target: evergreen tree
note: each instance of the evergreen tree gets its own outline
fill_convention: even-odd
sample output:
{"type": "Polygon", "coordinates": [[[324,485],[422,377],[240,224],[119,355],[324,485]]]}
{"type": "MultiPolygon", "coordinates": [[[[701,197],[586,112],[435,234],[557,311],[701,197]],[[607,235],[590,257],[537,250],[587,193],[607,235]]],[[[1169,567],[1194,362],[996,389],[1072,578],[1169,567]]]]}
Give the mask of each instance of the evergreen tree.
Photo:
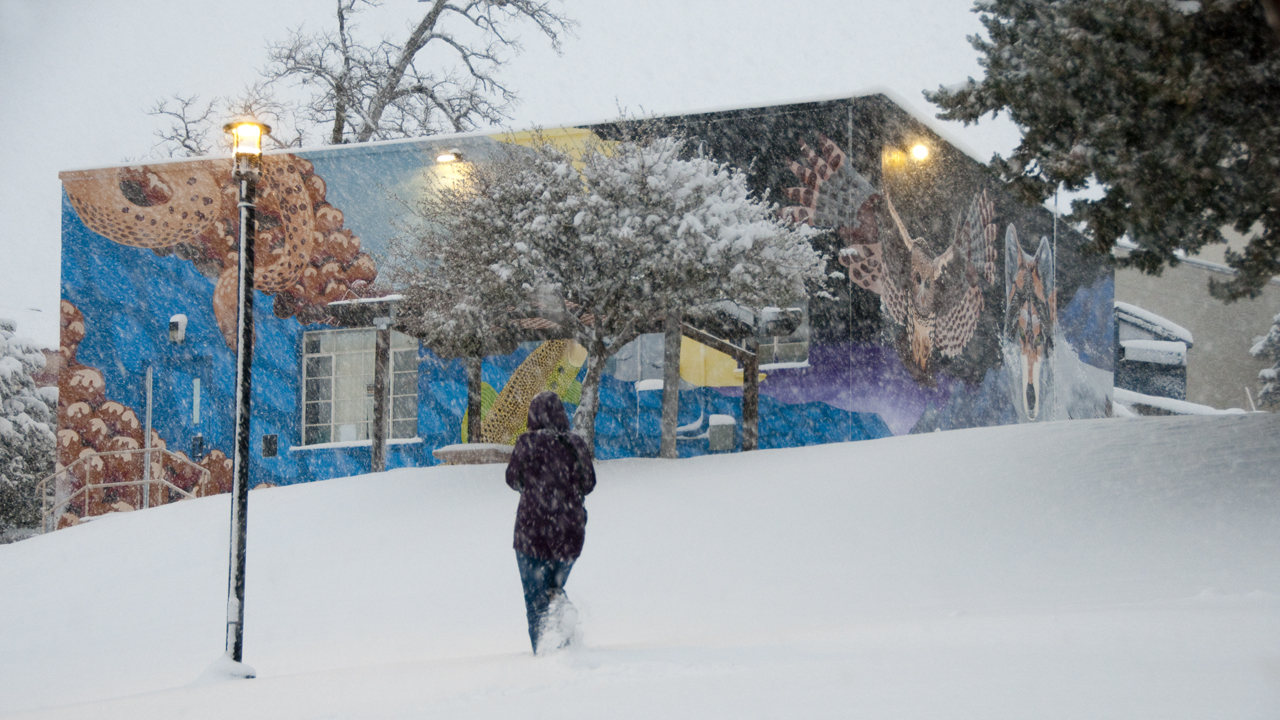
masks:
{"type": "Polygon", "coordinates": [[[1280,315],[1276,315],[1273,319],[1273,324],[1267,335],[1256,338],[1250,352],[1254,357],[1273,360],[1273,366],[1258,372],[1263,385],[1258,395],[1259,402],[1270,405],[1280,405],[1280,315]]]}
{"type": "Polygon", "coordinates": [[[1117,239],[1127,234],[1139,247],[1118,263],[1154,274],[1179,262],[1178,251],[1194,254],[1208,244],[1223,242],[1224,226],[1252,236],[1245,251],[1226,253],[1238,275],[1229,282],[1211,282],[1211,292],[1225,300],[1257,296],[1270,277],[1280,273],[1280,47],[1258,0],[982,0],[975,5],[990,38],[971,37],[986,77],[924,95],[945,110],[938,117],[974,122],[987,113],[1005,111],[1024,132],[1023,141],[1008,159],[995,155],[991,166],[1024,200],[1040,203],[1061,187],[1077,191],[1096,181],[1106,192],[1100,200],[1075,200],[1070,220],[1085,223],[1095,251],[1108,253],[1117,239]]]}
{"type": "Polygon", "coordinates": [[[37,495],[37,483],[53,471],[56,441],[56,388],[37,388],[31,374],[44,367],[46,358],[31,341],[15,336],[16,326],[12,320],[0,320],[0,532],[37,526],[40,519],[40,499],[37,495]]]}

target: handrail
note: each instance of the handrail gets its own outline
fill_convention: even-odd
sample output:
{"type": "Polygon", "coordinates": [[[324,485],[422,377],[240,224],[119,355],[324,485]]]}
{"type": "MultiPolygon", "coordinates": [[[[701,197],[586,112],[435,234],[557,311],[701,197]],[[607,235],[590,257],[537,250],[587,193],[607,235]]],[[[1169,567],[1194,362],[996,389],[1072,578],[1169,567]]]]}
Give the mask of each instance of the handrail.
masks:
{"type": "MultiPolygon", "coordinates": [[[[200,482],[207,481],[211,475],[210,471],[186,457],[174,453],[164,448],[154,447],[100,452],[86,453],[73,462],[43,479],[37,485],[37,493],[41,496],[42,533],[50,532],[57,529],[56,517],[60,515],[73,500],[83,494],[85,498],[85,518],[90,517],[89,491],[117,487],[146,486],[157,484],[177,492],[183,500],[196,498],[194,494],[176,486],[164,478],[105,483],[92,483],[87,472],[80,488],[66,497],[58,497],[57,480],[70,474],[72,470],[81,464],[103,456],[140,454],[144,456],[143,462],[150,462],[149,455],[157,452],[168,456],[173,460],[190,466],[200,473],[200,482]]],[[[151,490],[149,486],[144,492],[149,494],[151,490]]]]}

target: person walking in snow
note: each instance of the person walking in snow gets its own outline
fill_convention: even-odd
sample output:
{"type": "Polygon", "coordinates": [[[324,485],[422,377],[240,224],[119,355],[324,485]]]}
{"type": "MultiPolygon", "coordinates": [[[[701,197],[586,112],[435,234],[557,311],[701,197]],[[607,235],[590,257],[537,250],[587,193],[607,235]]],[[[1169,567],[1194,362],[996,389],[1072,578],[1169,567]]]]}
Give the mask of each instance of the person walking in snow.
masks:
{"type": "Polygon", "coordinates": [[[529,406],[528,430],[518,438],[506,470],[506,483],[521,494],[515,522],[514,547],[524,593],[530,638],[535,654],[564,647],[571,638],[576,615],[564,592],[564,584],[583,547],[587,517],[582,499],[593,490],[596,482],[591,453],[581,437],[570,432],[569,422],[561,400],[555,393],[547,391],[536,395],[529,406]]]}

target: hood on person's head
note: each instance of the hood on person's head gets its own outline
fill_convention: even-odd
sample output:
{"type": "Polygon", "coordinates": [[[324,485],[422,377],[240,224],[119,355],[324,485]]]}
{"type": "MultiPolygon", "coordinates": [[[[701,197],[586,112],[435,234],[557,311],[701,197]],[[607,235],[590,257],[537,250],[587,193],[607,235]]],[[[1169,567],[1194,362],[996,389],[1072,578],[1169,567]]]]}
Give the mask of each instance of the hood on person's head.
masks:
{"type": "Polygon", "coordinates": [[[566,432],[570,429],[568,418],[561,400],[556,393],[549,391],[543,391],[534,397],[530,404],[528,419],[528,431],[534,431],[544,429],[566,432]]]}

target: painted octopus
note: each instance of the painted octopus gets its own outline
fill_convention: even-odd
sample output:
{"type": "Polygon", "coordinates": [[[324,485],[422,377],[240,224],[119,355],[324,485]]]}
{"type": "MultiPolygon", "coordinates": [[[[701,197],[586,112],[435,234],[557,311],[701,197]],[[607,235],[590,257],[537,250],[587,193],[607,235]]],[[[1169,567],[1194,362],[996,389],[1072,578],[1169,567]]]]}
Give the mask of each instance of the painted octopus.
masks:
{"type": "MultiPolygon", "coordinates": [[[[59,372],[58,419],[56,470],[60,471],[86,458],[71,470],[65,490],[70,495],[85,485],[101,485],[139,479],[143,454],[98,455],[105,452],[139,450],[145,445],[144,429],[135,410],[107,397],[104,378],[101,371],[76,361],[77,348],[86,333],[84,315],[70,302],[62,300],[60,313],[62,366],[59,372]]],[[[210,472],[204,476],[187,463],[175,463],[158,454],[152,456],[151,477],[166,479],[174,485],[199,497],[231,491],[232,463],[223,452],[214,449],[197,464],[210,472]]],[[[142,490],[137,487],[104,487],[76,495],[59,521],[59,527],[77,524],[82,517],[136,509],[142,506],[142,490]]],[[[160,484],[151,485],[148,505],[157,506],[170,500],[167,492],[160,484]]],[[[166,441],[152,428],[151,447],[166,448],[166,441]]]]}
{"type": "MultiPolygon", "coordinates": [[[[115,242],[167,254],[175,253],[194,262],[203,274],[217,277],[212,304],[218,325],[229,347],[235,344],[239,218],[236,189],[228,162],[197,161],[122,168],[113,172],[75,172],[62,175],[72,205],[88,228],[115,242]]],[[[325,201],[326,186],[309,161],[292,154],[263,155],[262,176],[258,186],[254,284],[257,290],[275,296],[275,315],[282,318],[295,316],[303,323],[324,321],[326,303],[357,295],[375,279],[377,270],[372,258],[361,250],[359,238],[343,227],[343,213],[325,201]]]]}

